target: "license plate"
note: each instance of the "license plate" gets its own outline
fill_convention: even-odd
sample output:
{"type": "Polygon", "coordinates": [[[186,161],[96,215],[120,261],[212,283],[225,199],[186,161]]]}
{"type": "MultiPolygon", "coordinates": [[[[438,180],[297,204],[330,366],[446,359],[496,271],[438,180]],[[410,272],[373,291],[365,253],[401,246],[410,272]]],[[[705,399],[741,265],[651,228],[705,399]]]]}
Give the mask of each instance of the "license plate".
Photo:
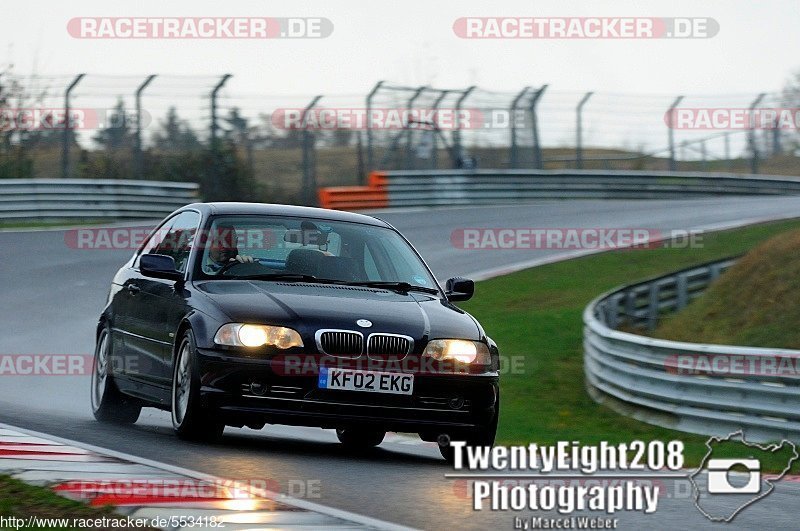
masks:
{"type": "Polygon", "coordinates": [[[413,391],[414,376],[410,374],[405,374],[332,368],[322,367],[320,371],[318,383],[320,389],[331,389],[411,395],[413,391]]]}

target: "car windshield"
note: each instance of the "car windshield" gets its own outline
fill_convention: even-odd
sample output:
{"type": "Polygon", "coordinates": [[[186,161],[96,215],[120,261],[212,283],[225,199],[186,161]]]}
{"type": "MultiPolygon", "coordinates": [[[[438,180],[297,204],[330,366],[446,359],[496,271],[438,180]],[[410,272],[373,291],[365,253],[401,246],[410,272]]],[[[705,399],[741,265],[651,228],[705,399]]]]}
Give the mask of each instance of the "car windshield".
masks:
{"type": "Polygon", "coordinates": [[[436,283],[424,264],[406,241],[392,229],[364,224],[307,218],[250,215],[246,216],[216,216],[200,246],[197,268],[201,278],[232,279],[252,278],[321,281],[333,281],[345,283],[394,283],[436,289],[436,283]]]}

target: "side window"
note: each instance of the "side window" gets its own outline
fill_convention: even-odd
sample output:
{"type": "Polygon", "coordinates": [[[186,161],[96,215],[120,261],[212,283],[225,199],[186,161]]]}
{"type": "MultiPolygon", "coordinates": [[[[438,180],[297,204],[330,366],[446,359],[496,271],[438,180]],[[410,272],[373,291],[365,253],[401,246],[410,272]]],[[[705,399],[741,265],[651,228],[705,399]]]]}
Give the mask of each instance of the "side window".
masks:
{"type": "Polygon", "coordinates": [[[175,217],[174,221],[170,229],[166,233],[163,240],[156,249],[155,253],[172,256],[175,261],[176,269],[181,272],[185,272],[188,260],[200,221],[200,215],[195,212],[187,211],[182,213],[175,217]]]}
{"type": "Polygon", "coordinates": [[[173,217],[161,226],[152,234],[147,242],[140,252],[140,256],[146,254],[156,254],[155,248],[163,241],[164,235],[168,233],[177,217],[173,217]]]}
{"type": "Polygon", "coordinates": [[[152,254],[158,254],[170,256],[175,260],[176,267],[178,271],[185,272],[188,260],[197,231],[200,220],[200,215],[195,212],[183,212],[174,218],[169,227],[163,227],[159,232],[158,237],[153,239],[158,241],[157,245],[149,252],[152,254]]]}

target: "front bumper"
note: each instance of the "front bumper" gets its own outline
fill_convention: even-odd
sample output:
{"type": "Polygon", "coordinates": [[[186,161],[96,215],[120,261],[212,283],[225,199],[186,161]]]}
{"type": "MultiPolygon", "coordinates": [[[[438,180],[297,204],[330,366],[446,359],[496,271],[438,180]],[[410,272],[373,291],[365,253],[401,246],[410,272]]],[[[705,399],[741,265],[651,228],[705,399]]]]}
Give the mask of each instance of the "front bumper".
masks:
{"type": "MultiPolygon", "coordinates": [[[[439,433],[458,434],[490,425],[496,413],[499,378],[497,372],[474,374],[435,374],[411,371],[415,376],[413,394],[406,395],[322,389],[318,388],[318,358],[309,357],[309,363],[287,367],[286,359],[278,357],[256,359],[223,351],[198,349],[201,378],[201,397],[203,404],[227,424],[236,426],[268,423],[309,426],[328,428],[368,427],[389,431],[412,432],[434,435],[439,433]]],[[[382,370],[381,365],[372,363],[370,370],[382,370]]]]}

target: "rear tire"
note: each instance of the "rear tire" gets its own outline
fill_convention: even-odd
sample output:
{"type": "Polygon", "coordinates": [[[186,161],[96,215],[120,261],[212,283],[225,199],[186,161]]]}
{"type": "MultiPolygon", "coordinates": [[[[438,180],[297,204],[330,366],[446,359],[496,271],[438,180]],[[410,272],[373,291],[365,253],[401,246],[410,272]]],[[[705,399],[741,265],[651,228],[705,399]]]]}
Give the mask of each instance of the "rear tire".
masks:
{"type": "Polygon", "coordinates": [[[113,348],[109,326],[104,326],[97,339],[92,370],[90,397],[93,414],[96,420],[103,422],[121,424],[132,424],[137,421],[141,411],[141,406],[135,399],[128,397],[121,393],[114,382],[112,371],[113,348]]]}
{"type": "Polygon", "coordinates": [[[223,432],[225,425],[215,419],[203,418],[200,396],[200,372],[197,361],[196,346],[192,330],[187,330],[181,340],[174,363],[171,396],[171,413],[173,428],[178,437],[185,440],[212,441],[219,439],[223,432]]]}
{"type": "Polygon", "coordinates": [[[361,450],[375,447],[381,444],[385,438],[386,432],[374,429],[356,428],[336,429],[337,438],[347,449],[361,450]]]}

